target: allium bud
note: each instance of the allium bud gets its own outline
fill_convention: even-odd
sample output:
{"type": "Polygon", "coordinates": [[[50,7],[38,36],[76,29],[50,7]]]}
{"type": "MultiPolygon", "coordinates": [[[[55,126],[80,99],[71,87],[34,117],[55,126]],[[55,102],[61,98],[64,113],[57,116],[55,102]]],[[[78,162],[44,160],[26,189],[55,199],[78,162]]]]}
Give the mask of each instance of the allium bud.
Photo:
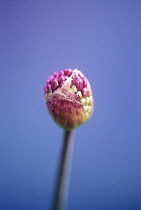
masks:
{"type": "Polygon", "coordinates": [[[93,109],[93,99],[92,92],[89,81],[87,79],[79,70],[75,69],[73,70],[69,69],[65,69],[65,70],[59,72],[55,72],[53,75],[48,78],[46,82],[46,86],[44,88],[44,97],[49,111],[52,117],[58,125],[65,129],[70,130],[75,128],[79,126],[89,119],[92,113],[93,109]]]}

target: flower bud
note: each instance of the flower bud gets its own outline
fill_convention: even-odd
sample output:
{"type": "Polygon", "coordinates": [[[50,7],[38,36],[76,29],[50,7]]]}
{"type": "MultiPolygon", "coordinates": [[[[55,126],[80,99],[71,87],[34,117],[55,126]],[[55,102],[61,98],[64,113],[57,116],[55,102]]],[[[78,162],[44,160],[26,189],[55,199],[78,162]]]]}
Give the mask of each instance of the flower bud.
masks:
{"type": "Polygon", "coordinates": [[[45,85],[44,90],[44,97],[49,111],[52,117],[58,125],[67,130],[70,130],[75,128],[79,126],[89,119],[92,114],[93,108],[93,99],[92,92],[89,81],[87,79],[79,70],[75,69],[73,70],[69,69],[65,69],[65,70],[58,72],[60,73],[56,72],[51,76],[47,79],[46,87],[45,85]]]}

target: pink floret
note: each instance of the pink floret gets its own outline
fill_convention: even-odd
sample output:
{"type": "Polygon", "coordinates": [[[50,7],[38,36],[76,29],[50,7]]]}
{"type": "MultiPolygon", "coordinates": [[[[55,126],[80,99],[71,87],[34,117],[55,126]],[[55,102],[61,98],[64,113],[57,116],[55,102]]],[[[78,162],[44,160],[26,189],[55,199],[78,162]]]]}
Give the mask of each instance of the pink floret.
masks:
{"type": "Polygon", "coordinates": [[[76,82],[75,82],[77,90],[79,90],[79,91],[83,89],[83,82],[81,78],[77,78],[76,82]]]}
{"type": "Polygon", "coordinates": [[[59,72],[54,72],[54,74],[48,78],[46,82],[47,84],[44,89],[45,94],[46,93],[50,93],[48,92],[52,91],[52,93],[59,88],[61,88],[64,83],[67,79],[68,77],[72,76],[72,80],[70,84],[70,89],[73,85],[76,86],[77,90],[82,92],[83,97],[86,97],[90,95],[90,91],[88,90],[87,89],[88,84],[88,80],[85,78],[81,72],[74,71],[71,69],[66,69],[57,73],[59,72]]]}

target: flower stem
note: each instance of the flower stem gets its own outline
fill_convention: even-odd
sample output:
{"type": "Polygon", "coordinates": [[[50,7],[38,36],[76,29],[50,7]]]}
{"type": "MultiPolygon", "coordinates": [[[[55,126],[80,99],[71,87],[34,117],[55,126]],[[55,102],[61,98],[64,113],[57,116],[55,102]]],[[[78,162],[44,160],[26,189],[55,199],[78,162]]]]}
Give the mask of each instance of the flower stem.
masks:
{"type": "Polygon", "coordinates": [[[55,191],[53,203],[51,210],[64,210],[66,205],[67,198],[68,192],[67,192],[69,185],[69,174],[71,162],[71,157],[70,157],[72,152],[73,140],[73,130],[64,130],[64,136],[63,143],[60,160],[57,177],[57,182],[55,187],[55,191]]]}

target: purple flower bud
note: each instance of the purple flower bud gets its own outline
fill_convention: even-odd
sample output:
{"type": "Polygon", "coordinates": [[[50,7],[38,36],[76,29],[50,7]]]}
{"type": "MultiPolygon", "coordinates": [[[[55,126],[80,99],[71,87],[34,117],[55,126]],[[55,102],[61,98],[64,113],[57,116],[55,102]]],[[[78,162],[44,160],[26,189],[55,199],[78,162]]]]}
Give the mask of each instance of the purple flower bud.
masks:
{"type": "Polygon", "coordinates": [[[65,69],[64,71],[64,75],[69,76],[67,77],[71,76],[72,72],[72,70],[70,69],[65,69]]]}
{"type": "Polygon", "coordinates": [[[87,87],[87,79],[85,78],[83,78],[83,86],[84,88],[87,87]]]}
{"type": "Polygon", "coordinates": [[[46,83],[47,81],[47,84],[50,84],[54,78],[55,77],[51,76],[47,79],[46,83]]]}
{"type": "Polygon", "coordinates": [[[77,90],[82,90],[83,88],[83,82],[81,78],[78,78],[75,83],[77,90]]]}
{"type": "Polygon", "coordinates": [[[58,72],[54,72],[53,76],[57,78],[58,78],[59,74],[58,72]]]}
{"type": "Polygon", "coordinates": [[[59,76],[64,76],[64,71],[60,71],[59,74],[59,76]]]}
{"type": "Polygon", "coordinates": [[[60,84],[61,83],[63,82],[61,81],[65,81],[66,77],[64,76],[60,76],[58,80],[60,84]]]}
{"type": "Polygon", "coordinates": [[[55,78],[52,82],[51,87],[53,91],[58,87],[58,80],[55,78]]]}
{"type": "Polygon", "coordinates": [[[51,85],[49,84],[47,84],[44,89],[44,92],[48,92],[47,93],[51,91],[51,85]]]}
{"type": "Polygon", "coordinates": [[[65,70],[59,72],[59,73],[55,72],[52,76],[50,76],[44,89],[44,95],[47,107],[53,119],[63,128],[69,130],[73,129],[79,126],[90,118],[91,115],[93,110],[93,100],[92,91],[90,85],[88,81],[85,77],[79,70],[75,69],[73,70],[69,69],[65,69],[65,70]]]}

